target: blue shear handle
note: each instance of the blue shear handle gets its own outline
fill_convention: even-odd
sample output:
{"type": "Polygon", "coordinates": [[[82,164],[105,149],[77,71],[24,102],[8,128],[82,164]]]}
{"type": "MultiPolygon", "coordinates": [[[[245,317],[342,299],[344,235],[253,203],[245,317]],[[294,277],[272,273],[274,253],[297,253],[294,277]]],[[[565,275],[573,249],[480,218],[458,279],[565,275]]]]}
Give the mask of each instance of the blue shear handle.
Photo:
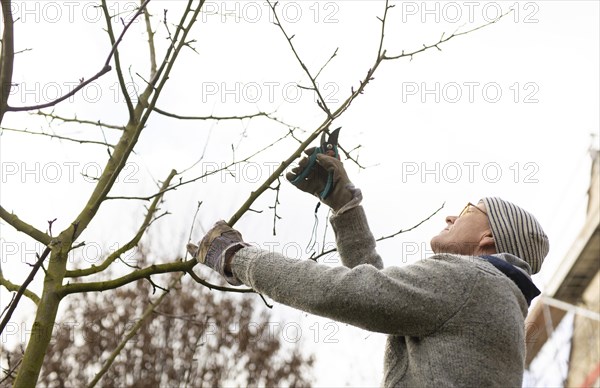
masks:
{"type": "Polygon", "coordinates": [[[328,177],[326,185],[320,195],[321,200],[324,200],[330,193],[333,187],[333,173],[331,170],[328,174],[328,177]]]}
{"type": "MultiPolygon", "coordinates": [[[[325,187],[321,193],[320,196],[321,200],[324,200],[331,192],[333,188],[333,171],[329,171],[327,181],[325,187]]],[[[339,159],[338,149],[336,145],[333,149],[334,153],[334,157],[339,159]]]]}
{"type": "MultiPolygon", "coordinates": [[[[309,157],[308,163],[301,173],[295,179],[290,182],[295,185],[296,185],[307,177],[313,168],[315,167],[317,155],[320,153],[323,153],[321,147],[317,147],[309,157]]],[[[333,173],[331,170],[328,174],[327,182],[324,188],[320,194],[320,199],[323,200],[329,195],[332,190],[333,186],[333,173]]],[[[338,154],[336,146],[335,151],[336,158],[338,154]]]]}
{"type": "Polygon", "coordinates": [[[314,167],[316,163],[316,160],[317,154],[322,153],[321,147],[317,147],[309,157],[309,159],[308,163],[301,173],[294,180],[290,182],[295,185],[304,180],[309,174],[314,167]]]}

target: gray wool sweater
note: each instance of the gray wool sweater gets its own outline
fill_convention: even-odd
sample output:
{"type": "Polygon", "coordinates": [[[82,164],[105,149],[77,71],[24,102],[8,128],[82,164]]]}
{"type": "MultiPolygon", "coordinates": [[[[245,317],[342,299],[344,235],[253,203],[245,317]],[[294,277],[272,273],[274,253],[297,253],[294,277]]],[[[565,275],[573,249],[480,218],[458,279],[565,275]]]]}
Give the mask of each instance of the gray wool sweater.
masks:
{"type": "MultiPolygon", "coordinates": [[[[280,303],[314,314],[353,325],[371,331],[389,334],[385,348],[383,386],[431,387],[446,386],[477,387],[488,386],[521,387],[525,355],[524,322],[528,308],[525,298],[515,283],[482,258],[445,254],[436,255],[411,265],[383,268],[382,260],[375,250],[375,241],[367,223],[363,209],[359,206],[331,218],[338,248],[344,266],[332,267],[319,264],[311,260],[293,260],[276,253],[252,247],[243,248],[236,253],[232,262],[232,272],[240,281],[280,303]]],[[[529,267],[523,260],[508,254],[495,255],[528,272],[529,267]]]]}

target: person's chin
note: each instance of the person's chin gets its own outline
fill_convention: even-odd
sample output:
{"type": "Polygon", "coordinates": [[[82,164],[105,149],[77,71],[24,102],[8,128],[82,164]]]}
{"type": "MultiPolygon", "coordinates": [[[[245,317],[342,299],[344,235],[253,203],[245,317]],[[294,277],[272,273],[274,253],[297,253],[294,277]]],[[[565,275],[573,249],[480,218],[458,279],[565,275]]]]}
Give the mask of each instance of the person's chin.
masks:
{"type": "Polygon", "coordinates": [[[439,236],[440,235],[436,236],[431,239],[430,244],[432,251],[436,254],[440,253],[442,249],[441,248],[443,244],[442,243],[440,240],[439,236]]]}

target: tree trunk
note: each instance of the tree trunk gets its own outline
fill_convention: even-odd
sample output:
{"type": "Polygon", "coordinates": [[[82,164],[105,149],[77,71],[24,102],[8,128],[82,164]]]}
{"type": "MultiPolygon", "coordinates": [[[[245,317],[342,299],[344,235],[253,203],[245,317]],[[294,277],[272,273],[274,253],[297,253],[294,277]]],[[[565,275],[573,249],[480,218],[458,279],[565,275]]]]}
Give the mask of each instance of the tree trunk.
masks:
{"type": "Polygon", "coordinates": [[[53,247],[45,277],[44,278],[43,290],[37,310],[35,319],[25,353],[14,383],[14,387],[35,387],[45,358],[55,324],[58,309],[61,299],[59,294],[65,274],[68,255],[69,250],[71,246],[71,238],[67,237],[72,232],[72,228],[68,228],[65,232],[61,233],[57,239],[58,243],[53,247]]]}

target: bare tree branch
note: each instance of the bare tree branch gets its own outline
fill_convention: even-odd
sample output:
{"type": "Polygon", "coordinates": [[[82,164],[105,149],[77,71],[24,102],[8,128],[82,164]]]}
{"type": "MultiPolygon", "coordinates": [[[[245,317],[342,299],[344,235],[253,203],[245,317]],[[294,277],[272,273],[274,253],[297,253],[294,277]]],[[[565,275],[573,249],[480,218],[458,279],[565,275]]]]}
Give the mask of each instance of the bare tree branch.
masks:
{"type": "Polygon", "coordinates": [[[49,235],[37,229],[31,225],[21,220],[15,214],[7,212],[0,204],[0,218],[2,219],[12,226],[18,231],[24,233],[46,246],[49,245],[52,239],[49,235]]]}
{"type": "Polygon", "coordinates": [[[128,274],[121,277],[105,281],[78,283],[68,283],[62,287],[58,294],[61,298],[72,293],[87,292],[97,292],[109,290],[117,288],[138,280],[147,278],[153,275],[176,272],[187,272],[197,264],[197,260],[191,260],[183,261],[178,261],[160,264],[154,264],[142,269],[133,271],[128,274]]]}
{"type": "Polygon", "coordinates": [[[15,129],[4,127],[0,127],[0,131],[6,131],[34,135],[44,136],[56,139],[74,142],[81,144],[87,144],[100,145],[105,146],[110,148],[114,148],[114,145],[104,142],[91,140],[77,139],[65,136],[58,135],[49,133],[29,131],[25,129],[15,129]]]}
{"type": "Polygon", "coordinates": [[[186,272],[191,276],[193,280],[202,285],[210,289],[214,289],[219,291],[239,293],[257,293],[253,289],[245,288],[239,288],[225,287],[212,284],[202,279],[192,270],[186,272]]]}
{"type": "Polygon", "coordinates": [[[11,5],[9,1],[2,0],[1,4],[4,28],[2,38],[2,49],[0,57],[0,122],[1,124],[4,114],[8,108],[7,102],[9,97],[11,88],[14,62],[14,24],[11,5]]]}
{"type": "MultiPolygon", "coordinates": [[[[156,52],[154,41],[154,37],[155,33],[152,29],[150,18],[150,14],[146,6],[144,9],[144,14],[146,27],[146,31],[148,35],[148,40],[150,55],[150,63],[151,75],[157,72],[156,52]]],[[[145,0],[140,0],[141,6],[139,7],[143,8],[143,1],[145,0]]]]}
{"type": "Polygon", "coordinates": [[[56,115],[52,113],[46,113],[40,110],[36,112],[31,114],[39,115],[50,119],[49,122],[51,123],[55,120],[59,120],[68,123],[74,123],[91,125],[124,131],[125,127],[123,126],[113,125],[102,122],[99,120],[95,121],[79,119],[75,116],[74,118],[67,118],[56,115]]]}
{"type": "Polygon", "coordinates": [[[401,54],[389,56],[382,52],[382,59],[387,60],[391,60],[403,58],[408,56],[412,61],[413,56],[420,53],[430,49],[435,48],[441,52],[439,45],[447,42],[453,38],[471,33],[496,23],[501,19],[514,11],[514,9],[512,8],[506,12],[502,14],[497,18],[486,23],[469,30],[461,32],[457,32],[458,30],[448,36],[444,38],[445,34],[442,35],[438,42],[429,45],[423,44],[423,48],[406,53],[405,54],[404,49],[401,54]]]}
{"type": "Polygon", "coordinates": [[[279,197],[281,185],[280,177],[277,180],[277,186],[271,189],[275,191],[276,193],[274,202],[273,206],[269,206],[270,209],[273,209],[273,234],[275,237],[276,233],[276,224],[277,220],[282,218],[277,214],[277,206],[280,204],[279,197]]]}
{"type": "Polygon", "coordinates": [[[249,119],[259,117],[264,117],[272,119],[269,113],[263,112],[259,112],[254,114],[234,116],[212,116],[214,115],[206,116],[187,116],[170,113],[154,106],[153,110],[158,113],[165,116],[181,120],[214,120],[219,121],[234,120],[238,120],[249,119]]]}
{"type": "Polygon", "coordinates": [[[103,67],[100,71],[90,78],[85,81],[79,83],[79,85],[72,90],[61,97],[47,103],[36,105],[31,106],[15,107],[8,106],[7,111],[17,112],[22,111],[26,111],[38,109],[42,109],[54,106],[78,93],[82,89],[91,83],[95,81],[107,73],[111,71],[111,67],[110,66],[106,67],[103,67]]]}
{"type": "MultiPolygon", "coordinates": [[[[110,54],[114,54],[114,58],[117,76],[120,88],[128,109],[130,121],[134,119],[134,113],[133,104],[130,97],[127,92],[127,87],[126,87],[121,66],[119,53],[117,49],[117,44],[121,41],[123,34],[116,40],[112,26],[112,18],[109,12],[106,0],[101,0],[101,7],[106,22],[107,30],[106,30],[109,36],[110,41],[113,47],[110,54]]],[[[140,11],[142,12],[145,8],[145,4],[143,3],[137,13],[133,17],[131,23],[138,16],[140,11]]],[[[131,25],[130,22],[125,28],[123,32],[131,25]]],[[[107,60],[105,66],[109,65],[109,60],[107,60]]]]}
{"type": "MultiPolygon", "coordinates": [[[[51,251],[51,249],[48,245],[44,251],[41,256],[39,256],[37,261],[34,265],[30,273],[24,282],[20,287],[15,297],[12,301],[8,309],[4,318],[0,324],[0,333],[2,333],[8,323],[18,304],[22,295],[24,294],[28,286],[34,278],[37,272],[42,265],[43,262],[51,251]]],[[[38,305],[39,303],[39,297],[38,299],[38,305]]]]}
{"type": "MultiPolygon", "coordinates": [[[[118,39],[115,41],[102,69],[92,77],[82,82],[72,90],[61,97],[50,102],[43,104],[31,106],[15,107],[7,106],[5,111],[13,111],[13,112],[34,110],[47,108],[58,104],[76,94],[83,88],[101,77],[112,70],[111,66],[109,64],[113,55],[116,55],[117,47],[122,40],[123,36],[134,21],[143,11],[143,8],[140,8],[125,27],[118,39]]],[[[143,6],[145,7],[150,0],[146,0],[143,6]]],[[[9,1],[2,1],[3,6],[9,1]]],[[[107,28],[111,28],[109,23],[107,28]]]]}
{"type": "Polygon", "coordinates": [[[352,152],[362,147],[360,146],[362,145],[355,146],[352,150],[348,151],[343,147],[340,145],[338,145],[339,150],[341,150],[344,155],[345,155],[346,159],[351,161],[361,169],[366,169],[367,167],[362,165],[358,160],[358,156],[356,158],[351,155],[351,151],[352,152]]]}
{"type": "Polygon", "coordinates": [[[193,274],[193,268],[198,262],[194,259],[183,261],[178,261],[160,264],[154,264],[142,269],[134,271],[121,277],[115,279],[104,281],[80,283],[71,283],[64,285],[58,294],[61,298],[70,294],[82,292],[99,292],[114,289],[141,279],[147,279],[153,275],[168,273],[179,272],[189,273],[195,281],[208,287],[223,291],[238,292],[245,293],[256,292],[253,290],[216,286],[202,280],[197,275],[193,274]]]}
{"type": "MultiPolygon", "coordinates": [[[[181,115],[168,112],[158,108],[154,106],[153,110],[158,113],[171,118],[183,120],[209,120],[220,121],[237,120],[250,119],[260,117],[264,117],[270,120],[286,126],[291,133],[300,127],[289,124],[274,116],[275,112],[270,113],[262,112],[247,115],[225,116],[216,116],[212,115],[206,116],[197,116],[181,115]]],[[[289,134],[300,143],[302,142],[295,137],[294,137],[293,133],[289,134]]]]}
{"type": "Polygon", "coordinates": [[[317,73],[314,78],[316,82],[316,80],[325,68],[337,55],[339,48],[336,48],[334,52],[331,56],[321,68],[317,73]]]}
{"type": "Polygon", "coordinates": [[[16,55],[31,51],[33,50],[30,48],[26,48],[15,52],[14,54],[16,55]]]}
{"type": "Polygon", "coordinates": [[[427,217],[411,227],[407,229],[401,229],[398,231],[392,234],[378,238],[376,241],[381,241],[392,238],[400,234],[405,233],[411,231],[415,229],[430,219],[445,207],[445,201],[440,207],[427,217]]]}
{"type": "MultiPolygon", "coordinates": [[[[198,201],[196,210],[192,219],[191,225],[190,228],[190,232],[188,238],[188,243],[191,243],[192,236],[195,224],[195,221],[200,211],[201,206],[203,203],[203,201],[198,201]]],[[[188,257],[189,252],[186,250],[185,255],[185,259],[189,258],[188,257]]]]}
{"type": "MultiPolygon", "coordinates": [[[[0,271],[0,285],[4,286],[7,290],[13,292],[17,292],[19,291],[21,286],[18,285],[13,283],[9,280],[4,277],[2,271],[0,271]]],[[[29,298],[34,304],[38,305],[40,298],[33,291],[26,289],[23,291],[23,295],[29,298]]]]}

